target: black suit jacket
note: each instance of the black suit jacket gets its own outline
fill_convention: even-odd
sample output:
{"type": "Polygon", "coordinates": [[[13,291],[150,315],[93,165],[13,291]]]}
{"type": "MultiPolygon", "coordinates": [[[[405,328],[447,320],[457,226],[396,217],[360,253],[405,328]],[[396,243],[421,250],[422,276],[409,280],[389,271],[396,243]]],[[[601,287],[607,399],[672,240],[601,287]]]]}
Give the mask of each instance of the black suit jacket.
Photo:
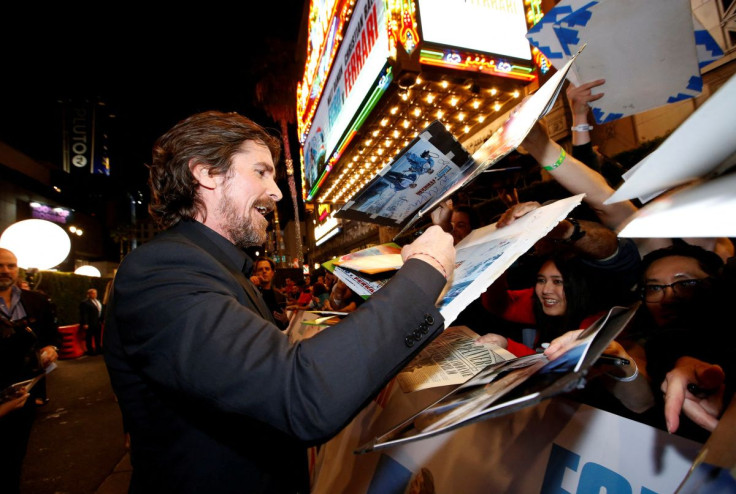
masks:
{"type": "Polygon", "coordinates": [[[88,297],[79,303],[79,321],[80,325],[87,325],[92,330],[96,330],[101,327],[102,319],[102,314],[104,314],[104,306],[102,312],[99,312],[96,306],[88,297]]]}
{"type": "MultiPolygon", "coordinates": [[[[53,306],[47,296],[38,292],[21,290],[20,302],[26,313],[24,325],[32,329],[32,334],[21,330],[25,326],[16,327],[15,331],[19,331],[21,336],[14,336],[3,342],[0,346],[0,390],[8,385],[34,376],[41,372],[41,365],[36,352],[46,346],[59,346],[59,339],[53,306]]],[[[3,327],[3,336],[9,336],[8,328],[3,327]]],[[[2,325],[6,326],[4,320],[2,325]]]]}
{"type": "Polygon", "coordinates": [[[42,293],[34,291],[21,290],[21,300],[26,312],[29,325],[34,331],[38,339],[37,348],[42,348],[46,346],[59,346],[60,340],[58,333],[58,327],[54,308],[48,296],[42,293]]]}
{"type": "Polygon", "coordinates": [[[444,284],[444,278],[426,263],[410,259],[388,284],[343,322],[295,345],[268,319],[268,310],[246,276],[232,244],[197,222],[183,222],[133,251],[123,262],[116,277],[106,331],[106,362],[123,414],[126,430],[131,433],[132,492],[309,492],[305,446],[326,440],[340,430],[422,346],[443,329],[443,320],[433,305],[444,284]]]}

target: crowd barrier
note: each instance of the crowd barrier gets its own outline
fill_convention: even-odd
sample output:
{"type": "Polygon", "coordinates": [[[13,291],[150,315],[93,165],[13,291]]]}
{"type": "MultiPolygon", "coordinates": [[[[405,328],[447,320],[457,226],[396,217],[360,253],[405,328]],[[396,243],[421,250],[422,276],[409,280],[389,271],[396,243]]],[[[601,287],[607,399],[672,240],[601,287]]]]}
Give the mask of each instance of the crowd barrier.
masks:
{"type": "Polygon", "coordinates": [[[374,494],[399,493],[524,493],[673,493],[685,478],[702,445],[698,443],[607,412],[563,398],[556,398],[505,416],[478,422],[438,436],[359,455],[352,453],[355,449],[397,424],[433,400],[420,392],[405,394],[393,382],[383,395],[369,405],[338,435],[319,449],[313,464],[313,494],[360,493],[374,494]]]}
{"type": "Polygon", "coordinates": [[[84,331],[80,329],[80,324],[74,324],[70,325],[59,326],[58,331],[61,338],[61,343],[59,355],[59,359],[68,359],[82,357],[86,352],[86,344],[84,331]]]}

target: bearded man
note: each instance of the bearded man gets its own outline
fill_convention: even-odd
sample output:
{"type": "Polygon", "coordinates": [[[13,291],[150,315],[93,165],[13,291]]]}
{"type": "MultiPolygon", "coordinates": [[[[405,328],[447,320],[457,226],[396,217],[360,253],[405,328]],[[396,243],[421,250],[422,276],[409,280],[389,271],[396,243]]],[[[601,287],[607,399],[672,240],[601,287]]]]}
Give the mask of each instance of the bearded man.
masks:
{"type": "Polygon", "coordinates": [[[309,492],[306,446],[322,442],[335,434],[427,343],[443,329],[443,321],[434,304],[453,268],[455,254],[451,236],[435,226],[402,250],[405,263],[392,280],[352,315],[314,337],[292,345],[273,322],[271,312],[248,277],[253,263],[241,248],[265,243],[268,215],[282,195],[274,179],[280,151],[278,140],[252,121],[235,113],[205,112],[178,123],[155,143],[150,171],[151,214],[166,231],[127,255],[116,276],[105,336],[105,360],[131,441],[132,493],[167,492],[188,493],[309,492]]]}

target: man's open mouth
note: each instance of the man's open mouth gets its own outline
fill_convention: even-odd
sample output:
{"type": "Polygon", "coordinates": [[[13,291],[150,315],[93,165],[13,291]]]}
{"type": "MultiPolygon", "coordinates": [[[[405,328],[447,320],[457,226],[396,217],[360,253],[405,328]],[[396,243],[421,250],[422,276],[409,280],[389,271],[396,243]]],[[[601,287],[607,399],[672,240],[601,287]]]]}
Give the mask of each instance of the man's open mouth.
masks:
{"type": "Polygon", "coordinates": [[[265,216],[271,212],[275,209],[275,203],[271,202],[263,202],[255,205],[254,207],[261,215],[265,216]]]}

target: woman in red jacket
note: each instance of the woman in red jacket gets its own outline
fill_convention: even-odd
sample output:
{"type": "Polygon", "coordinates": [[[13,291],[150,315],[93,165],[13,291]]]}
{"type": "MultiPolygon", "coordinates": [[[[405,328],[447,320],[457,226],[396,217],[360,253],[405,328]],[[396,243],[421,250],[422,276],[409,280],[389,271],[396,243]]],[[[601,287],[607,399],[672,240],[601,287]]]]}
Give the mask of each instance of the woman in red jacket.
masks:
{"type": "Polygon", "coordinates": [[[509,322],[526,325],[536,331],[531,347],[498,334],[490,333],[482,336],[479,341],[494,343],[507,349],[517,356],[531,355],[542,343],[546,343],[568,331],[586,327],[596,320],[606,308],[602,300],[596,300],[591,286],[590,273],[577,258],[551,257],[542,263],[537,273],[535,286],[518,290],[507,290],[502,279],[482,295],[482,301],[485,309],[509,322]]]}

